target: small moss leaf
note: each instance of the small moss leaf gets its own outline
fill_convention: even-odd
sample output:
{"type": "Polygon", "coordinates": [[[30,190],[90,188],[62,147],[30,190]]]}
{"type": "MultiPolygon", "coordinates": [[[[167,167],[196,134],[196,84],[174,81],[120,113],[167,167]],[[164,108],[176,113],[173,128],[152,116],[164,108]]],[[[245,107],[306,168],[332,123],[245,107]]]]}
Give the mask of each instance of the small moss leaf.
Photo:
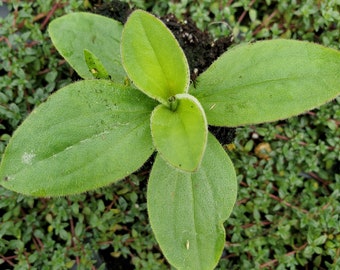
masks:
{"type": "Polygon", "coordinates": [[[109,79],[109,75],[101,61],[90,51],[86,49],[84,49],[84,55],[85,61],[88,67],[89,71],[90,71],[94,78],[99,79],[109,79]]]}
{"type": "Polygon", "coordinates": [[[132,13],[125,24],[122,36],[121,52],[123,65],[128,75],[135,85],[142,91],[149,96],[165,104],[170,97],[180,93],[186,93],[190,82],[189,75],[189,67],[185,56],[176,39],[167,27],[158,19],[152,15],[142,10],[137,10],[132,13]]]}
{"type": "Polygon", "coordinates": [[[150,127],[150,115],[156,103],[135,89],[121,87],[107,80],[89,80],[79,82],[66,86],[51,96],[48,100],[33,111],[13,135],[5,151],[0,167],[0,184],[6,188],[26,195],[41,196],[59,196],[80,193],[107,185],[123,178],[139,168],[150,156],[154,150],[152,143],[150,127]]]}
{"type": "Polygon", "coordinates": [[[75,70],[79,76],[85,79],[92,79],[94,74],[89,71],[88,66],[85,61],[83,51],[86,49],[92,52],[97,58],[101,60],[103,64],[106,68],[112,80],[116,82],[123,83],[126,75],[121,63],[120,48],[121,35],[123,27],[122,24],[114,20],[99,15],[80,12],[75,12],[63,16],[52,21],[49,25],[48,30],[53,43],[59,52],[75,70]]]}
{"type": "Polygon", "coordinates": [[[340,94],[340,52],[332,49],[308,42],[278,39],[269,41],[262,41],[246,45],[240,45],[225,53],[197,78],[196,88],[191,88],[189,92],[198,99],[205,110],[209,124],[220,126],[237,126],[278,120],[294,116],[321,105],[331,100],[340,94]]]}
{"type": "Polygon", "coordinates": [[[200,165],[206,145],[207,137],[207,123],[203,109],[195,97],[186,94],[177,94],[169,104],[176,104],[174,110],[162,104],[158,105],[154,110],[151,117],[151,131],[154,144],[157,150],[164,159],[172,165],[182,170],[189,171],[195,171],[200,165]]]}
{"type": "Polygon", "coordinates": [[[220,144],[213,136],[209,134],[206,150],[200,167],[197,172],[191,173],[178,170],[167,164],[158,154],[152,169],[148,185],[147,196],[147,205],[151,226],[164,255],[171,264],[178,269],[183,270],[199,269],[203,270],[214,269],[221,256],[225,242],[225,231],[222,223],[229,217],[236,200],[237,188],[236,176],[232,162],[220,144]]]}

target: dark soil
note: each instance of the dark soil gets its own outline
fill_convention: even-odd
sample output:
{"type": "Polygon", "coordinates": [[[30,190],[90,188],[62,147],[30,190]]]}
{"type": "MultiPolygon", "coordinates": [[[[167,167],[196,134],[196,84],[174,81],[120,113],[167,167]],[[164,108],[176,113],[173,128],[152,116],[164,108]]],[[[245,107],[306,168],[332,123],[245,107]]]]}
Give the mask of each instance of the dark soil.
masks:
{"type": "MultiPolygon", "coordinates": [[[[130,6],[126,3],[115,0],[114,0],[109,3],[100,4],[92,3],[93,7],[93,8],[92,12],[114,19],[124,24],[125,24],[126,20],[129,15],[133,10],[128,7],[130,6]]],[[[90,1],[93,2],[97,2],[95,1],[90,1]]]]}

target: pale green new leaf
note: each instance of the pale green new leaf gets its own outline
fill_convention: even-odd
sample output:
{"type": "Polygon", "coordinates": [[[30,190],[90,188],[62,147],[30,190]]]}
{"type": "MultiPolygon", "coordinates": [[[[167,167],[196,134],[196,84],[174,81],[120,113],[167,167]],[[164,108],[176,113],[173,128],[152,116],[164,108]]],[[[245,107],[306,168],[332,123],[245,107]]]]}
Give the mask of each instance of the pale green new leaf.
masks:
{"type": "Polygon", "coordinates": [[[94,78],[99,79],[108,79],[110,78],[109,75],[101,61],[90,51],[86,49],[84,49],[84,55],[85,61],[90,71],[94,78]]]}
{"type": "Polygon", "coordinates": [[[154,150],[152,143],[150,127],[150,115],[156,103],[135,89],[120,87],[110,81],[102,80],[79,81],[79,82],[66,86],[54,94],[44,103],[34,110],[15,132],[6,149],[0,167],[0,184],[6,188],[26,195],[41,196],[56,196],[73,194],[83,192],[104,186],[123,178],[139,168],[148,158],[154,150]]]}
{"type": "Polygon", "coordinates": [[[69,14],[53,20],[49,25],[48,30],[53,43],[59,52],[76,71],[81,78],[88,79],[92,79],[93,77],[85,61],[84,54],[84,49],[91,51],[103,64],[113,81],[123,83],[126,75],[121,63],[120,48],[121,35],[123,27],[122,24],[114,20],[95,14],[78,12],[69,14]]]}
{"type": "Polygon", "coordinates": [[[203,73],[197,79],[196,88],[191,88],[190,93],[198,98],[204,109],[209,124],[219,126],[237,126],[272,121],[286,118],[299,114],[328,102],[340,94],[340,52],[313,43],[289,40],[273,40],[269,41],[262,41],[246,45],[240,45],[228,51],[217,60],[203,73]]]}
{"type": "Polygon", "coordinates": [[[154,145],[163,158],[172,165],[180,169],[187,171],[195,171],[199,166],[203,156],[206,145],[207,137],[207,121],[203,110],[196,98],[188,94],[178,94],[175,101],[177,108],[173,111],[166,106],[161,104],[154,109],[151,118],[151,131],[154,145]]]}
{"type": "Polygon", "coordinates": [[[194,173],[180,171],[169,165],[158,155],[152,169],[148,185],[147,200],[150,223],[157,240],[167,260],[176,268],[182,270],[203,270],[214,269],[223,251],[225,240],[225,231],[222,223],[229,217],[236,200],[237,188],[237,181],[233,165],[228,156],[217,140],[209,133],[207,146],[202,163],[198,171],[194,173]]]}
{"type": "Polygon", "coordinates": [[[139,89],[149,96],[165,104],[170,97],[180,93],[186,93],[189,83],[189,69],[187,61],[183,52],[174,36],[166,26],[158,19],[152,15],[142,10],[137,10],[132,13],[125,24],[122,36],[121,52],[123,65],[129,77],[139,89]]]}

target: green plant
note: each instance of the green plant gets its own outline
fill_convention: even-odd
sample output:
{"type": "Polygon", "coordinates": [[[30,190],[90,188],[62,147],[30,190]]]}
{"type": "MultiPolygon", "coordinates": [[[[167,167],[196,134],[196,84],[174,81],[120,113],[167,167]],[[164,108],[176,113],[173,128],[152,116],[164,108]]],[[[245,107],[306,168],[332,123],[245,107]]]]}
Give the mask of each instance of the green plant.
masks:
{"type": "Polygon", "coordinates": [[[143,11],[137,10],[131,15],[124,27],[117,22],[97,15],[74,13],[58,19],[51,23],[49,30],[53,41],[59,51],[84,80],[67,86],[60,90],[34,111],[14,134],[5,152],[0,169],[0,183],[5,187],[20,193],[36,196],[58,196],[84,192],[118,181],[138,169],[156,149],[158,153],[150,175],[147,194],[149,219],[157,240],[170,263],[181,269],[211,269],[216,265],[224,246],[225,231],[222,224],[230,214],[236,199],[236,178],[233,166],[227,154],[214,137],[207,132],[207,124],[232,127],[271,121],[290,117],[327,102],[338,95],[340,55],[337,51],[310,43],[285,40],[265,41],[236,47],[223,55],[207,70],[199,76],[195,84],[189,85],[188,65],[184,55],[171,33],[158,19],[143,11]]]}

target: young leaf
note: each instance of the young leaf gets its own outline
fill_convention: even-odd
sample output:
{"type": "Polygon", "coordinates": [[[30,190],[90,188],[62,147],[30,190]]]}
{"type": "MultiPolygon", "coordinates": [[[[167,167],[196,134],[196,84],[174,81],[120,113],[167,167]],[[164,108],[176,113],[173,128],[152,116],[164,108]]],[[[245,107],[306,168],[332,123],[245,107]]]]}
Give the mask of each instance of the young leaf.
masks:
{"type": "Polygon", "coordinates": [[[107,80],[88,80],[75,83],[67,86],[52,95],[48,100],[33,111],[20,127],[16,130],[7,147],[0,166],[0,184],[6,188],[26,195],[41,196],[58,196],[79,193],[107,185],[123,178],[139,168],[148,158],[154,150],[152,143],[150,127],[150,118],[151,112],[155,105],[155,101],[151,100],[139,91],[131,88],[122,88],[107,80]]]}
{"type": "Polygon", "coordinates": [[[238,46],[225,53],[198,77],[196,87],[189,90],[200,101],[205,111],[209,124],[219,126],[237,126],[272,121],[285,118],[302,113],[325,103],[340,94],[340,52],[335,50],[311,43],[291,40],[272,40],[270,41],[262,41],[252,44],[238,46]]]}
{"type": "Polygon", "coordinates": [[[177,168],[187,171],[195,171],[199,166],[203,156],[206,145],[207,137],[207,124],[204,112],[200,104],[194,97],[187,94],[178,94],[172,103],[176,103],[174,110],[169,109],[166,105],[161,104],[154,109],[151,118],[151,131],[154,144],[157,150],[165,160],[177,168]]]}
{"type": "Polygon", "coordinates": [[[101,61],[90,51],[86,49],[84,49],[84,53],[85,61],[88,67],[94,78],[99,79],[109,79],[109,75],[101,61]]]}
{"type": "Polygon", "coordinates": [[[224,248],[225,234],[223,223],[229,216],[236,200],[237,188],[237,181],[233,165],[223,148],[213,136],[209,134],[207,146],[202,163],[198,171],[194,173],[180,171],[170,166],[158,155],[153,166],[148,184],[147,197],[148,210],[151,226],[164,255],[170,263],[178,269],[213,269],[216,265],[224,248]]]}
{"type": "Polygon", "coordinates": [[[186,93],[189,83],[189,67],[185,55],[170,30],[158,19],[152,15],[142,10],[137,10],[132,13],[128,19],[123,30],[121,47],[122,61],[125,69],[130,78],[139,89],[149,96],[165,104],[167,103],[168,98],[179,93],[186,93]]]}
{"type": "Polygon", "coordinates": [[[49,25],[48,31],[55,46],[59,52],[77,72],[79,76],[85,79],[92,79],[93,77],[85,61],[83,52],[85,48],[90,51],[101,61],[111,77],[112,81],[123,83],[126,75],[121,63],[120,48],[121,35],[123,26],[117,21],[101,16],[93,14],[80,12],[78,13],[72,13],[53,20],[49,25]]]}

